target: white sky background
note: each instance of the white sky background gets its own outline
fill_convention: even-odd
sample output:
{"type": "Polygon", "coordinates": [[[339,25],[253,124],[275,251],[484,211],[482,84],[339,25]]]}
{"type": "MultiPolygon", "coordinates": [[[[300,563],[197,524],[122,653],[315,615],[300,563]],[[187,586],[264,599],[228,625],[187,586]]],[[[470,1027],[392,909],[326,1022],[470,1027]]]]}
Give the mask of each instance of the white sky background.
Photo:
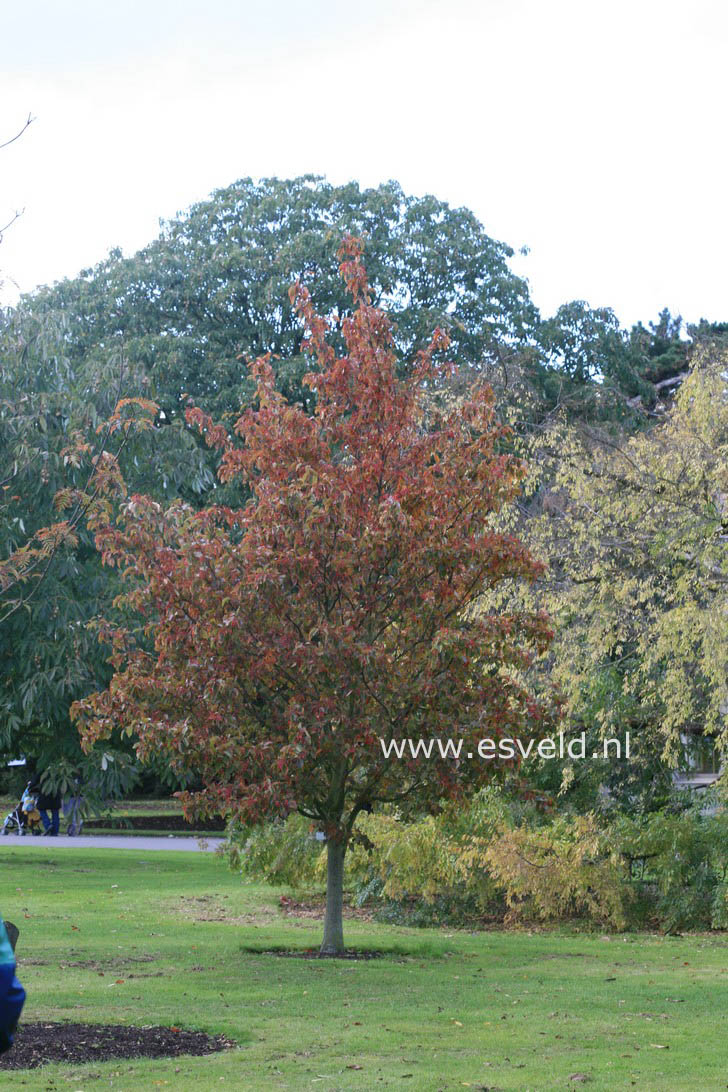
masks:
{"type": "Polygon", "coordinates": [[[451,204],[471,207],[490,234],[531,253],[512,264],[529,279],[535,301],[546,315],[567,299],[586,298],[593,306],[612,306],[624,323],[652,319],[666,305],[688,319],[728,320],[728,226],[727,199],[728,5],[722,0],[378,0],[350,5],[340,0],[125,0],[0,0],[0,140],[10,137],[30,111],[37,119],[21,140],[0,152],[0,224],[24,206],[24,217],[6,232],[0,251],[3,300],[96,263],[116,244],[130,254],[157,235],[158,222],[240,177],[320,173],[337,183],[355,179],[365,186],[396,178],[410,194],[432,193],[451,204]]]}

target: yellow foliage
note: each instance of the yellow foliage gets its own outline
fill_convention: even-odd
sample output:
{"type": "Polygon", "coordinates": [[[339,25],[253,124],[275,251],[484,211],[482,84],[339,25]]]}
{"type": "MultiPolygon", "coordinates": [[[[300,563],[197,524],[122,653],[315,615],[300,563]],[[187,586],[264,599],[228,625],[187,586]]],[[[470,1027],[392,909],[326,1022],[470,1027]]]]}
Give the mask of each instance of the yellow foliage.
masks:
{"type": "MultiPolygon", "coordinates": [[[[384,882],[383,892],[386,897],[397,899],[416,892],[426,901],[431,901],[445,890],[450,889],[459,877],[452,846],[443,835],[442,828],[435,817],[429,816],[415,822],[403,823],[391,815],[369,815],[360,817],[357,827],[365,842],[369,843],[376,865],[384,882]]],[[[353,855],[363,852],[360,846],[353,845],[353,855]]]]}
{"type": "Polygon", "coordinates": [[[663,419],[633,436],[602,432],[561,420],[523,442],[531,467],[523,503],[513,525],[549,567],[539,586],[508,590],[498,603],[548,610],[557,634],[544,673],[564,694],[568,724],[577,729],[593,726],[605,737],[631,731],[633,741],[649,732],[668,760],[678,760],[681,732],[699,727],[728,741],[728,723],[724,714],[728,698],[728,358],[704,355],[695,358],[673,406],[663,419]]]}
{"type": "Polygon", "coordinates": [[[535,917],[541,920],[559,920],[573,916],[586,916],[607,926],[620,930],[625,925],[624,888],[621,866],[604,845],[605,839],[594,816],[587,814],[571,821],[559,820],[547,827],[535,829],[503,827],[490,843],[474,844],[466,855],[469,868],[479,866],[489,869],[495,881],[504,886],[512,920],[535,917]]]}

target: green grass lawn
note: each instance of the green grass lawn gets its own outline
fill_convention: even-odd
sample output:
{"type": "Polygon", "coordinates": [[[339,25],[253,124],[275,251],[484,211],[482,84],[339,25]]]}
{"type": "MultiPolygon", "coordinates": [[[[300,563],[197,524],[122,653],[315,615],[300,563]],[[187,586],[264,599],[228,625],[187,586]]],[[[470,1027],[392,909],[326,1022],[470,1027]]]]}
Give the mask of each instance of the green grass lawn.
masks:
{"type": "Polygon", "coordinates": [[[2,1074],[1,1086],[32,1090],[113,1088],[126,1090],[231,1088],[238,1090],[313,1089],[370,1091],[378,1088],[535,1090],[581,1088],[594,1089],[714,1090],[728,1087],[728,940],[723,936],[604,936],[562,932],[469,932],[406,929],[351,920],[346,931],[348,944],[386,949],[387,957],[366,962],[290,960],[252,950],[279,945],[305,947],[319,942],[320,922],[281,916],[275,890],[242,883],[216,855],[122,851],[49,850],[2,844],[2,912],[20,926],[20,974],[28,992],[26,1019],[174,1025],[230,1036],[240,1047],[220,1055],[165,1061],[129,1061],[2,1074]]]}

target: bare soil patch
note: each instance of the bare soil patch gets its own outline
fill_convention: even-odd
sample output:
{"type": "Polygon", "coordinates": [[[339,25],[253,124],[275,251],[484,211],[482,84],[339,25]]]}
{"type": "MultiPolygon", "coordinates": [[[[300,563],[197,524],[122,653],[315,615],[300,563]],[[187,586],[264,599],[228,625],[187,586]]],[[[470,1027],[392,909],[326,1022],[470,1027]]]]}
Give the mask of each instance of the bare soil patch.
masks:
{"type": "Polygon", "coordinates": [[[174,911],[196,922],[216,922],[234,925],[249,925],[275,921],[277,917],[277,911],[273,908],[260,907],[246,913],[234,914],[224,902],[230,896],[204,895],[202,896],[181,896],[168,904],[174,911]]]}
{"type": "MultiPolygon", "coordinates": [[[[313,920],[323,920],[325,913],[325,897],[321,897],[304,900],[298,900],[288,896],[282,895],[279,900],[279,906],[283,915],[299,918],[307,918],[313,920]]],[[[371,921],[373,917],[373,911],[367,907],[357,907],[345,899],[343,909],[343,916],[348,919],[371,921]]]]}

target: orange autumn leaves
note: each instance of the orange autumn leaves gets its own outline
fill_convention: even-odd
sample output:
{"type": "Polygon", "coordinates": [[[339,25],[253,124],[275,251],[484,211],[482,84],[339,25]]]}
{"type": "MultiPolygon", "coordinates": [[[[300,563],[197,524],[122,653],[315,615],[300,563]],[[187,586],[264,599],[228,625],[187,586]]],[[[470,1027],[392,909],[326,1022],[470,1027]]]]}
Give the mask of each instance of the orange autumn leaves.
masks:
{"type": "Polygon", "coordinates": [[[229,430],[193,406],[187,418],[220,453],[219,479],[237,486],[242,502],[195,511],[181,503],[163,507],[148,497],[134,496],[96,535],[105,560],[123,571],[127,588],[118,605],[131,609],[139,624],[108,619],[103,632],[114,641],[114,677],[109,688],[75,704],[73,711],[89,744],[119,729],[136,733],[141,756],[163,755],[174,770],[194,773],[204,787],[185,799],[189,811],[221,811],[251,822],[297,809],[346,841],[359,812],[384,802],[408,801],[425,808],[477,786],[491,775],[487,763],[386,761],[379,746],[379,736],[456,735],[476,740],[486,735],[530,733],[548,714],[523,682],[532,657],[545,649],[552,635],[543,614],[489,610],[487,593],[502,581],[534,580],[542,569],[519,539],[498,529],[497,514],[519,491],[524,465],[508,451],[508,431],[496,419],[492,393],[481,387],[454,409],[440,406],[434,394],[445,366],[437,363],[448,343],[440,330],[401,379],[388,316],[371,303],[359,241],[347,237],[341,249],[341,271],[352,299],[352,311],[337,320],[346,350],[338,357],[328,339],[330,322],[317,314],[307,290],[297,283],[291,293],[306,330],[304,345],[314,364],[305,381],[316,395],[313,413],[287,402],[276,388],[273,367],[265,356],[252,367],[258,397],[229,430]]]}

